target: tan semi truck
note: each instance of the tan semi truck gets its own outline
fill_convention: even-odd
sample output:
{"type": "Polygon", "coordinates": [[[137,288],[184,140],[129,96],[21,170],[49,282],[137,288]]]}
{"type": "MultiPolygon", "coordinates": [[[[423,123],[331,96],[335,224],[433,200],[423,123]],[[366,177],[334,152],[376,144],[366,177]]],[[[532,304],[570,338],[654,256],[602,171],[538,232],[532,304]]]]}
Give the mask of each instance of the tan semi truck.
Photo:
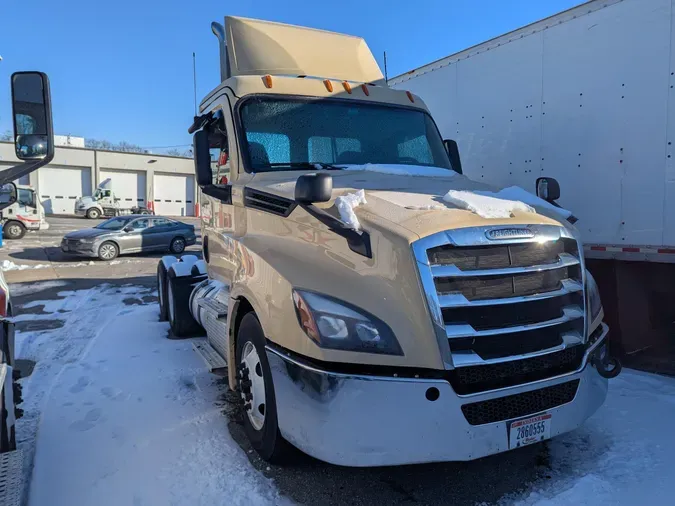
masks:
{"type": "Polygon", "coordinates": [[[361,38],[269,22],[230,17],[211,26],[220,43],[221,83],[203,100],[192,127],[196,173],[201,192],[203,259],[164,257],[157,267],[161,316],[169,320],[175,336],[207,335],[194,344],[212,371],[227,374],[230,388],[241,394],[246,434],[262,458],[280,462],[291,445],[321,460],[346,466],[371,466],[474,459],[544,440],[577,428],[600,407],[606,396],[609,379],[620,372],[620,364],[609,355],[603,312],[596,285],[584,267],[583,251],[571,216],[555,206],[560,190],[555,180],[544,178],[537,183],[542,200],[518,188],[498,189],[463,177],[457,144],[443,139],[420,97],[388,87],[366,43],[361,38]],[[211,151],[227,152],[230,174],[226,181],[211,169],[211,151]]]}

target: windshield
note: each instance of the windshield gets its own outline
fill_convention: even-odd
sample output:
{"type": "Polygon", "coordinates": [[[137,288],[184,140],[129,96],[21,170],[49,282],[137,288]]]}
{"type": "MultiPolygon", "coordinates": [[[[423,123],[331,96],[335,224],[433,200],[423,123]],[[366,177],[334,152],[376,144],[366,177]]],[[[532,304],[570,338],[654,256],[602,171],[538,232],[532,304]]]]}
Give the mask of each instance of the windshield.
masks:
{"type": "Polygon", "coordinates": [[[98,225],[93,228],[108,230],[120,230],[126,226],[132,218],[124,217],[115,217],[117,218],[112,218],[98,225]]]}
{"type": "Polygon", "coordinates": [[[265,97],[256,97],[248,100],[241,108],[241,118],[246,137],[250,168],[255,171],[286,170],[307,164],[332,164],[340,165],[375,163],[432,166],[451,169],[450,163],[439,133],[430,116],[423,111],[407,108],[348,101],[281,99],[265,97]]]}

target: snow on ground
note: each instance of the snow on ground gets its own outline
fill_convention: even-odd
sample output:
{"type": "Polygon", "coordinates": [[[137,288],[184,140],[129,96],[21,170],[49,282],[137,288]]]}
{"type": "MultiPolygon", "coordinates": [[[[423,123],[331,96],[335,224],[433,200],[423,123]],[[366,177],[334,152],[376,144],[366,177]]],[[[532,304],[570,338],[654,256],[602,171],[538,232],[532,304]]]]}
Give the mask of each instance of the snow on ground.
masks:
{"type": "Polygon", "coordinates": [[[157,292],[139,287],[102,285],[93,289],[61,292],[58,300],[30,302],[31,307],[43,306],[43,314],[23,315],[23,319],[43,320],[46,324],[60,319],[64,325],[58,329],[17,333],[17,356],[38,361],[32,375],[23,380],[25,416],[18,423],[18,439],[27,456],[27,478],[30,482],[29,504],[33,506],[110,505],[131,505],[135,506],[204,504],[255,505],[284,503],[272,483],[253,469],[240,447],[231,439],[219,397],[225,389],[205,368],[192,349],[190,341],[167,339],[168,324],[159,322],[156,303],[142,304],[157,292]]]}
{"type": "Polygon", "coordinates": [[[362,204],[366,204],[365,194],[364,190],[358,190],[357,192],[344,195],[336,198],[335,203],[342,221],[349,227],[358,231],[360,228],[360,223],[354,211],[354,208],[362,204]]]}
{"type": "MultiPolygon", "coordinates": [[[[6,271],[34,269],[57,268],[70,268],[102,265],[93,260],[85,262],[69,263],[65,262],[59,263],[54,262],[47,264],[16,264],[10,260],[3,260],[0,264],[0,269],[6,271]]],[[[108,263],[108,265],[114,265],[134,263],[141,263],[142,260],[117,259],[108,263]]]]}
{"type": "Polygon", "coordinates": [[[675,379],[625,369],[617,378],[610,381],[610,391],[605,405],[578,430],[550,441],[550,480],[536,483],[522,498],[505,498],[504,504],[515,502],[518,506],[595,505],[658,505],[673,504],[675,493],[675,379]]]}

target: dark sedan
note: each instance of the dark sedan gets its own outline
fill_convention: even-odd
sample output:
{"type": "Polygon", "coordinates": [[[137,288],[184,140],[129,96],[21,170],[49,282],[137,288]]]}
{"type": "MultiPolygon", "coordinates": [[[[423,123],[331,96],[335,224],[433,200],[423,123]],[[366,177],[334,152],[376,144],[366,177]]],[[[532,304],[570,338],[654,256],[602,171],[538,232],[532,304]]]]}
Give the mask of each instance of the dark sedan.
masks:
{"type": "Polygon", "coordinates": [[[95,227],[69,233],[64,236],[61,243],[61,248],[64,252],[98,258],[109,261],[121,254],[144,252],[169,251],[175,254],[182,253],[186,247],[196,243],[196,237],[193,225],[187,224],[164,217],[141,215],[128,215],[130,216],[115,217],[101,223],[95,227]]]}

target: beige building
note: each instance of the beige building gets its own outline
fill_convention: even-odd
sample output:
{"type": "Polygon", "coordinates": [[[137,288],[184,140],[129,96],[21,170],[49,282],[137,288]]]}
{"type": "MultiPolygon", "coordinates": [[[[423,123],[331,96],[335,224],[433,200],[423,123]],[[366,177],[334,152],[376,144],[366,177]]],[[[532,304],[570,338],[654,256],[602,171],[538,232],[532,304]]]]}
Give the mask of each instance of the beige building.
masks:
{"type": "MultiPolygon", "coordinates": [[[[73,214],[75,200],[82,196],[91,195],[99,184],[107,178],[112,179],[112,188],[122,207],[142,206],[153,208],[157,214],[173,216],[194,216],[198,214],[197,191],[194,175],[194,163],[192,159],[162,155],[129,153],[96,150],[77,147],[57,146],[51,163],[18,181],[33,186],[47,214],[73,214]]],[[[0,142],[0,169],[20,163],[14,154],[14,145],[10,142],[0,142]]]]}

